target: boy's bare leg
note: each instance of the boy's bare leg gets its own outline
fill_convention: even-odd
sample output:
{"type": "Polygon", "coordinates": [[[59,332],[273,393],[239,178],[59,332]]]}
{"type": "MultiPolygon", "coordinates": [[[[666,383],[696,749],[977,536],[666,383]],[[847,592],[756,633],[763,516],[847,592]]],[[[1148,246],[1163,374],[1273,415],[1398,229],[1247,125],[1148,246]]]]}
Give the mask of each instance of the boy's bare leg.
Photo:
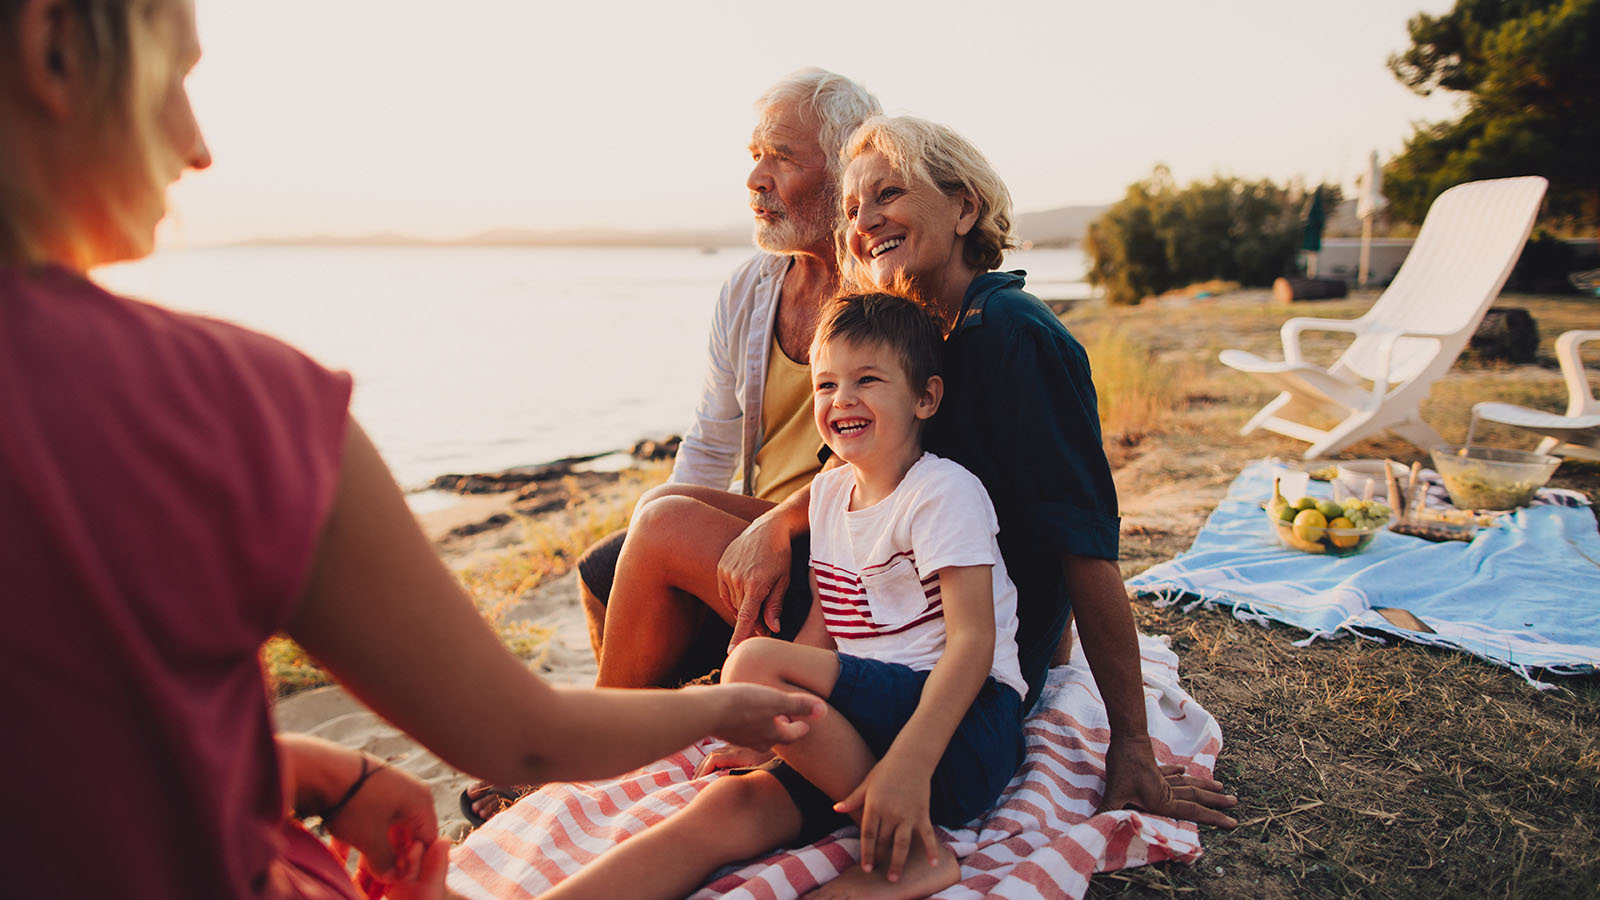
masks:
{"type": "MultiPolygon", "coordinates": [[[[848,720],[830,705],[801,740],[773,749],[796,771],[837,802],[848,796],[866,777],[878,760],[848,720]]],[[[729,659],[723,674],[724,680],[754,682],[782,688],[806,690],[825,698],[831,694],[840,670],[835,652],[766,638],[753,638],[739,645],[729,659]]],[[[919,838],[914,838],[903,870],[896,882],[887,881],[887,861],[868,873],[856,865],[833,881],[808,894],[808,898],[872,898],[876,900],[908,900],[925,897],[959,881],[959,864],[948,846],[935,847],[938,865],[931,864],[919,838]]],[[[851,815],[860,824],[859,812],[851,815]]]]}
{"type": "Polygon", "coordinates": [[[616,846],[542,896],[539,900],[655,900],[675,900],[691,893],[722,865],[753,858],[790,842],[800,833],[801,816],[779,781],[768,772],[758,771],[718,778],[675,815],[616,846]]]}

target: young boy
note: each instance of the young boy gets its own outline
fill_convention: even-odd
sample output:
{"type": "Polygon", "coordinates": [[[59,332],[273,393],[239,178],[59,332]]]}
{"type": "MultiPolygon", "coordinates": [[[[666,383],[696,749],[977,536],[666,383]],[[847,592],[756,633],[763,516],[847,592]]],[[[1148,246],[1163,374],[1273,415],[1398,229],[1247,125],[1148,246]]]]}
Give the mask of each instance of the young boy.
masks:
{"type": "Polygon", "coordinates": [[[781,763],[717,779],[675,816],[622,844],[550,892],[545,897],[683,897],[719,867],[782,847],[808,844],[853,819],[862,827],[862,863],[813,893],[813,897],[921,898],[957,882],[960,870],[952,852],[937,841],[932,825],[960,826],[991,807],[1022,759],[1021,698],[1027,689],[1017,660],[1015,594],[996,544],[997,521],[984,486],[961,466],[921,451],[921,427],[937,411],[944,388],[937,370],[943,333],[924,310],[904,298],[872,293],[844,298],[831,307],[817,330],[811,356],[815,423],[833,454],[847,464],[822,472],[813,482],[811,503],[813,608],[796,643],[754,637],[734,649],[722,678],[811,691],[830,704],[803,739],[777,750],[781,763]]]}

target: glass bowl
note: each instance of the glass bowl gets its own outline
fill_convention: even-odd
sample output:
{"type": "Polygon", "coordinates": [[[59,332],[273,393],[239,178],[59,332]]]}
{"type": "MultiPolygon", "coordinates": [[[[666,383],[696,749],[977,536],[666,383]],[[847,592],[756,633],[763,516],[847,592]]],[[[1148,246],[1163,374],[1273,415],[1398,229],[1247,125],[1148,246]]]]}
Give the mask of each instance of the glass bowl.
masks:
{"type": "Polygon", "coordinates": [[[1561,462],[1557,457],[1532,452],[1477,446],[1468,447],[1464,453],[1459,446],[1445,446],[1431,450],[1432,461],[1457,509],[1511,510],[1526,505],[1540,487],[1546,483],[1561,462]]]}
{"type": "Polygon", "coordinates": [[[1366,549],[1380,532],[1384,530],[1392,519],[1392,514],[1383,521],[1363,527],[1335,528],[1327,527],[1304,529],[1297,533],[1294,525],[1275,516],[1269,510],[1266,514],[1268,526],[1282,546],[1309,554],[1320,554],[1343,557],[1359,553],[1366,549]]]}

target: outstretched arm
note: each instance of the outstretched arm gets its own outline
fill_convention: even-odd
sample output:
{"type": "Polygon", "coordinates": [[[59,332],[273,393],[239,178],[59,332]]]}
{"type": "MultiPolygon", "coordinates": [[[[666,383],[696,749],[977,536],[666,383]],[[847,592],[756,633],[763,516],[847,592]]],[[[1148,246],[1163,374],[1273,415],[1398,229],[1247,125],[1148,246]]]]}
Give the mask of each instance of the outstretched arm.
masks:
{"type": "Polygon", "coordinates": [[[1075,617],[1084,653],[1106,706],[1111,734],[1107,756],[1107,780],[1100,811],[1134,807],[1153,813],[1226,828],[1238,824],[1220,810],[1234,807],[1236,798],[1220,793],[1223,786],[1212,780],[1189,777],[1157,766],[1145,712],[1142,674],[1137,635],[1127,595],[1116,562],[1064,554],[1062,566],[1073,595],[1075,617]]]}
{"type": "Polygon", "coordinates": [[[539,679],[501,645],[421,532],[388,471],[366,435],[352,421],[347,434],[337,496],[319,544],[301,603],[288,632],[370,707],[461,770],[501,783],[589,779],[617,774],[669,754],[710,733],[751,747],[797,738],[807,730],[805,719],[820,713],[820,700],[742,685],[671,692],[555,689],[539,679]]]}

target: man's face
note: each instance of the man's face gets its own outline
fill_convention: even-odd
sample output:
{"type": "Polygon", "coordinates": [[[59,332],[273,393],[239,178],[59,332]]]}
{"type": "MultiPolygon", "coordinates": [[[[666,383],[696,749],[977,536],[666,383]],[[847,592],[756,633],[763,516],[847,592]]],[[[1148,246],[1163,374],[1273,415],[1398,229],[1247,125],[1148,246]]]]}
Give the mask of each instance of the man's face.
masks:
{"type": "Polygon", "coordinates": [[[830,181],[826,158],[818,141],[818,124],[815,118],[796,104],[777,104],[764,112],[753,133],[750,149],[755,164],[746,182],[751,193],[750,204],[755,213],[754,243],[771,253],[790,253],[830,245],[837,215],[837,187],[830,181]]]}

